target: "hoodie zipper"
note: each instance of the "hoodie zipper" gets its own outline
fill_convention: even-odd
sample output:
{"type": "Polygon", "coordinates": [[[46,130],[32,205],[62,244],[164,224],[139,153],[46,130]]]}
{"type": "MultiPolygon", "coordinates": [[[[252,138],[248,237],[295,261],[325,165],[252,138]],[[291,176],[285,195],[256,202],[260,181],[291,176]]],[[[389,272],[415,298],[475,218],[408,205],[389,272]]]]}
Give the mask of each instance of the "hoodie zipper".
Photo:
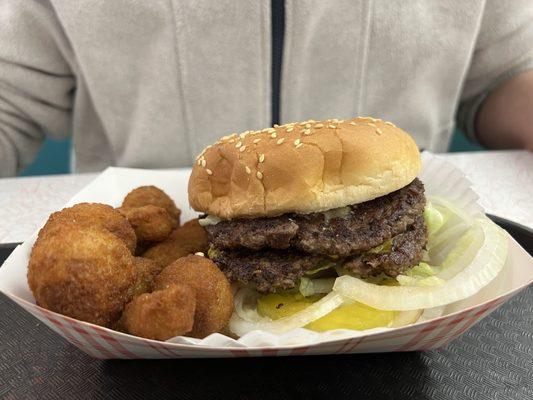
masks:
{"type": "Polygon", "coordinates": [[[283,54],[285,23],[285,0],[271,0],[271,25],[272,45],[271,49],[272,53],[271,79],[272,107],[272,125],[280,123],[280,107],[281,73],[283,54]]]}

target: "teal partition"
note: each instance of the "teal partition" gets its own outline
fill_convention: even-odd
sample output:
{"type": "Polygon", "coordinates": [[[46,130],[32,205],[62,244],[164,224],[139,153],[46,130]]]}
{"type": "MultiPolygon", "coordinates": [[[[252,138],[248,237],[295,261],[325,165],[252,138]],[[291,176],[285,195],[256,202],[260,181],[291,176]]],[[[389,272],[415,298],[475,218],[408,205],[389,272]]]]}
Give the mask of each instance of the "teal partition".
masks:
{"type": "Polygon", "coordinates": [[[23,171],[22,176],[40,175],[61,174],[69,173],[70,158],[71,140],[60,141],[46,140],[43,145],[35,161],[23,171]]]}
{"type": "Polygon", "coordinates": [[[452,138],[448,151],[451,152],[479,151],[484,150],[482,146],[471,143],[464,135],[462,132],[456,129],[452,138]]]}

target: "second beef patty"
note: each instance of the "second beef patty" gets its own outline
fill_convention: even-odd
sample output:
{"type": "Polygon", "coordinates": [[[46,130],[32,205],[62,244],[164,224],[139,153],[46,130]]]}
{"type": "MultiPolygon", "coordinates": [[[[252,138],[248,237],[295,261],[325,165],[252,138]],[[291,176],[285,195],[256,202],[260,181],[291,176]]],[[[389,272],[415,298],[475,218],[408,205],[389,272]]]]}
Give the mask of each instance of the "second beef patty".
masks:
{"type": "Polygon", "coordinates": [[[250,219],[240,219],[219,222],[218,224],[206,226],[210,243],[216,248],[230,250],[246,249],[250,250],[271,249],[290,249],[307,253],[343,257],[361,253],[377,246],[406,230],[424,210],[425,205],[424,186],[420,180],[416,179],[402,189],[370,201],[350,206],[327,213],[297,214],[285,214],[280,216],[250,219]]]}

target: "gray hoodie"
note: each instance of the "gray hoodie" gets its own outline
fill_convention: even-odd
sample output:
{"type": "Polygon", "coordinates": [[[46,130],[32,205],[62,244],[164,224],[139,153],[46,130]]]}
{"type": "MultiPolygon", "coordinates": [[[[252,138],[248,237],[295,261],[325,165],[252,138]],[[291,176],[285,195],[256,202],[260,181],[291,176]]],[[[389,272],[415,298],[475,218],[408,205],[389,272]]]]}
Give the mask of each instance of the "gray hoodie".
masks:
{"type": "MultiPolygon", "coordinates": [[[[0,177],[16,174],[33,159],[46,135],[55,138],[73,137],[76,171],[97,171],[111,165],[149,168],[189,166],[204,146],[229,133],[266,127],[271,124],[271,32],[270,1],[234,0],[91,0],[3,0],[0,4],[0,177]]],[[[533,2],[529,0],[404,0],[386,1],[344,0],[285,0],[285,35],[281,81],[281,123],[304,119],[341,118],[368,115],[390,120],[412,134],[420,147],[445,152],[459,106],[459,124],[472,136],[474,115],[487,92],[500,82],[533,66],[533,2]]]]}

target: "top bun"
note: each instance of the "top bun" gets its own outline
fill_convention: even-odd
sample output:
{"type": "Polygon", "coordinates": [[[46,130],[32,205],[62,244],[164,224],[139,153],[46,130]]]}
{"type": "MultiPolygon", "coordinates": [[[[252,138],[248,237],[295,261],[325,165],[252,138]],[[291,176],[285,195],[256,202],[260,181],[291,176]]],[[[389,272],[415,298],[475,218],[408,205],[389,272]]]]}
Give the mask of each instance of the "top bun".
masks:
{"type": "Polygon", "coordinates": [[[246,217],[274,216],[290,212],[301,213],[319,212],[367,201],[388,194],[409,184],[418,175],[421,165],[419,151],[411,136],[391,123],[368,117],[360,117],[349,120],[330,119],[322,121],[309,120],[299,123],[292,123],[256,131],[249,131],[224,137],[212,146],[208,146],[198,157],[192,171],[188,187],[190,204],[195,210],[226,219],[246,217]]]}

